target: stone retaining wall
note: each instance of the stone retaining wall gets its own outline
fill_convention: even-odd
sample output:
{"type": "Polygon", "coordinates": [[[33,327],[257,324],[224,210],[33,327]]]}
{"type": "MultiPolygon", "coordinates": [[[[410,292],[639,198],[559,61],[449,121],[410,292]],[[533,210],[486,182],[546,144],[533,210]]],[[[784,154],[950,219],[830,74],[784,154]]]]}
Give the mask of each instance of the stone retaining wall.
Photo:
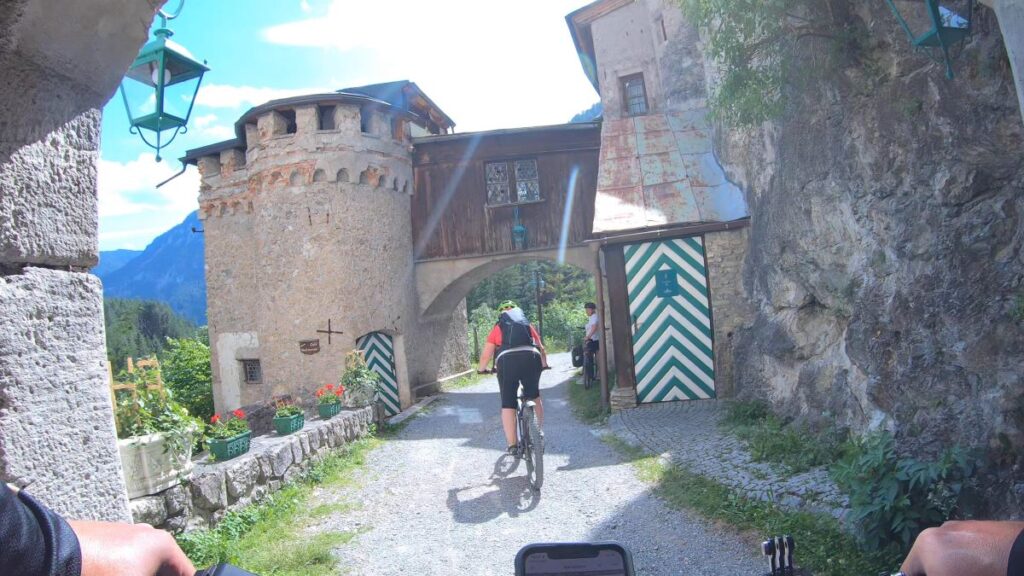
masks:
{"type": "Polygon", "coordinates": [[[196,461],[190,481],[155,494],[130,500],[131,513],[136,524],[143,522],[174,532],[190,529],[213,527],[222,519],[227,511],[237,509],[264,498],[290,482],[334,450],[367,434],[372,420],[372,409],[368,407],[344,412],[328,420],[307,420],[305,427],[298,432],[285,436],[273,434],[253,438],[248,453],[228,461],[213,463],[206,455],[196,461]]]}

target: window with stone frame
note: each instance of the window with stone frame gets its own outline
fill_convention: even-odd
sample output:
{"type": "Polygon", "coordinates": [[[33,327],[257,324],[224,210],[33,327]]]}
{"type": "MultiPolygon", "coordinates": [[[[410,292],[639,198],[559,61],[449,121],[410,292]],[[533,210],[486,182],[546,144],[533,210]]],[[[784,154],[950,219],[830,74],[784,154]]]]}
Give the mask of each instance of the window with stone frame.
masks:
{"type": "Polygon", "coordinates": [[[262,384],[262,372],[260,362],[258,359],[249,359],[247,360],[242,360],[244,380],[246,384],[262,384]]]}
{"type": "Polygon", "coordinates": [[[648,114],[648,106],[643,74],[639,73],[621,78],[624,113],[627,116],[636,116],[648,114]]]}
{"type": "Polygon", "coordinates": [[[497,206],[536,202],[542,200],[540,192],[538,166],[535,158],[490,162],[485,163],[485,175],[488,206],[497,206]]]}

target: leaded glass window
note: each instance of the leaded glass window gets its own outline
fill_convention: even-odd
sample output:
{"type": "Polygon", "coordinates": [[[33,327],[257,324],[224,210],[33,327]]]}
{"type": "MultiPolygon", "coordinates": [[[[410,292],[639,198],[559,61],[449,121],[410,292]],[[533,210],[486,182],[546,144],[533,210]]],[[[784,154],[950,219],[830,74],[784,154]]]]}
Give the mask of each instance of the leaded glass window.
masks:
{"type": "Polygon", "coordinates": [[[629,116],[646,115],[648,111],[645,86],[642,74],[636,74],[622,78],[624,109],[625,114],[629,116]]]}
{"type": "Polygon", "coordinates": [[[505,162],[493,162],[486,164],[486,175],[487,183],[488,205],[496,205],[507,204],[510,202],[509,193],[509,177],[508,164],[505,162]]]}
{"type": "Polygon", "coordinates": [[[522,159],[512,161],[490,162],[485,164],[487,192],[487,204],[491,206],[541,201],[538,167],[536,159],[522,159]]]}

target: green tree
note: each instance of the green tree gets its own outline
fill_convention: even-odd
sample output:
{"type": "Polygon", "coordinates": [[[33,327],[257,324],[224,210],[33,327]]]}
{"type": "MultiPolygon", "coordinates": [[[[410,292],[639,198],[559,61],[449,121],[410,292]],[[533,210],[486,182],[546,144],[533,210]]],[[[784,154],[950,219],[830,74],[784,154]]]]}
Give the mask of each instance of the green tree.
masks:
{"type": "Polygon", "coordinates": [[[168,338],[161,364],[164,381],[175,400],[186,408],[190,414],[207,422],[214,413],[210,351],[209,346],[199,337],[195,338],[168,338]]]}
{"type": "Polygon", "coordinates": [[[154,355],[159,355],[165,347],[167,338],[182,338],[191,336],[195,331],[195,326],[186,319],[175,314],[167,305],[159,302],[112,298],[104,300],[104,310],[108,358],[111,362],[115,373],[125,368],[127,357],[139,358],[154,355]]]}
{"type": "Polygon", "coordinates": [[[807,79],[814,70],[807,65],[816,55],[834,59],[845,40],[852,37],[838,23],[849,8],[834,0],[678,0],[689,21],[706,33],[705,51],[718,67],[719,77],[708,102],[714,115],[729,124],[740,126],[754,125],[780,115],[784,111],[786,99],[783,90],[785,85],[807,79]],[[809,50],[799,58],[796,50],[802,42],[814,38],[827,40],[832,50],[809,50]]]}

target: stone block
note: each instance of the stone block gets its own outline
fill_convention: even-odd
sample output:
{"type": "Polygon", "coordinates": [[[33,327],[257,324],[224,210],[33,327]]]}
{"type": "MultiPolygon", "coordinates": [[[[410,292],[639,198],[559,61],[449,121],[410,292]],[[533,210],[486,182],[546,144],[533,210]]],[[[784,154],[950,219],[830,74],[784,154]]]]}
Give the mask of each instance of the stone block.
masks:
{"type": "Polygon", "coordinates": [[[59,513],[74,518],[127,522],[131,519],[115,434],[106,366],[101,284],[97,278],[87,274],[25,267],[22,274],[0,276],[0,456],[0,468],[5,480],[18,484],[31,484],[32,494],[59,513]]]}
{"type": "Polygon", "coordinates": [[[294,460],[293,452],[290,444],[284,444],[270,452],[270,459],[271,473],[268,477],[279,478],[283,477],[288,468],[293,464],[294,460]]]}
{"type": "Polygon", "coordinates": [[[194,506],[199,509],[209,511],[219,510],[227,507],[228,501],[224,475],[223,471],[218,470],[201,474],[193,477],[190,487],[194,506]]]}
{"type": "Polygon", "coordinates": [[[186,515],[181,515],[168,518],[163,525],[163,528],[173,533],[179,533],[183,531],[187,528],[189,517],[186,515]]]}
{"type": "Polygon", "coordinates": [[[296,438],[292,438],[288,445],[292,451],[293,457],[293,462],[298,463],[302,462],[303,458],[302,448],[300,443],[296,438]]]}
{"type": "Polygon", "coordinates": [[[164,491],[162,495],[165,501],[168,516],[176,516],[180,514],[187,513],[191,506],[191,498],[188,490],[185,486],[179,485],[164,491]]]}
{"type": "Polygon", "coordinates": [[[321,433],[319,429],[311,431],[308,435],[308,440],[310,447],[311,452],[315,454],[319,451],[322,443],[322,438],[321,433]]]}
{"type": "Polygon", "coordinates": [[[249,496],[257,481],[260,474],[260,465],[256,457],[250,457],[242,460],[227,469],[225,473],[225,480],[228,496],[233,499],[240,499],[249,496]]]}
{"type": "Polygon", "coordinates": [[[131,500],[130,505],[131,514],[134,523],[145,523],[154,526],[160,526],[167,520],[168,513],[163,496],[147,496],[131,500]]]}
{"type": "Polygon", "coordinates": [[[270,454],[268,453],[260,453],[257,458],[260,468],[260,472],[256,482],[259,484],[266,484],[273,475],[273,471],[270,454]]]}
{"type": "Polygon", "coordinates": [[[299,443],[301,447],[303,458],[304,460],[310,457],[312,453],[310,442],[308,435],[302,434],[304,435],[299,436],[299,443]]]}
{"type": "Polygon", "coordinates": [[[271,480],[268,484],[268,488],[270,493],[277,492],[281,488],[283,484],[281,480],[271,480]]]}
{"type": "Polygon", "coordinates": [[[100,115],[98,110],[88,110],[37,140],[14,150],[9,159],[0,152],[0,224],[0,262],[10,264],[33,264],[59,266],[92,267],[98,262],[98,232],[97,161],[100,115]]]}

